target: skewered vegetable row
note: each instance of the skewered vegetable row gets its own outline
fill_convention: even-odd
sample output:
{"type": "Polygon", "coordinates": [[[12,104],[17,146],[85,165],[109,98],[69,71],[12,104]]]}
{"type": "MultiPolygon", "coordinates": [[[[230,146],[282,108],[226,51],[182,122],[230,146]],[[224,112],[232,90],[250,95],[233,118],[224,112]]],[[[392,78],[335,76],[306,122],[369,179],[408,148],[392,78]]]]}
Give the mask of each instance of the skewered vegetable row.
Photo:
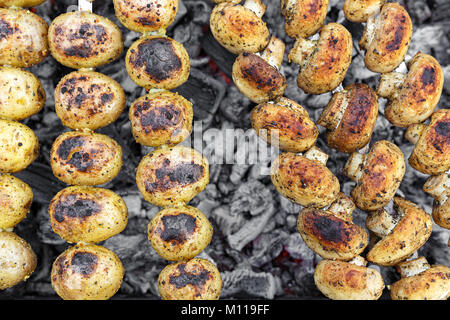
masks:
{"type": "Polygon", "coordinates": [[[10,174],[23,170],[27,167],[37,158],[39,151],[39,142],[33,131],[27,126],[16,121],[23,120],[41,111],[45,103],[46,95],[41,83],[37,77],[22,68],[29,67],[40,62],[49,54],[47,38],[47,24],[42,18],[28,10],[19,8],[34,6],[44,2],[40,1],[0,1],[0,21],[2,25],[2,35],[0,41],[0,93],[0,291],[9,288],[29,278],[34,271],[37,264],[37,258],[30,245],[23,239],[12,232],[14,227],[24,219],[29,211],[33,200],[33,193],[31,187],[26,183],[10,174]]]}
{"type": "Polygon", "coordinates": [[[190,69],[189,55],[183,45],[165,35],[165,29],[174,21],[178,8],[178,0],[114,0],[115,12],[122,24],[131,30],[143,33],[141,38],[131,45],[126,55],[126,68],[132,80],[150,91],[147,95],[137,99],[130,107],[129,114],[134,138],[139,144],[156,148],[144,157],[137,168],[136,183],[145,200],[163,208],[148,224],[148,238],[155,251],[164,259],[177,262],[164,268],[158,277],[158,289],[162,299],[185,299],[204,300],[219,299],[222,285],[220,274],[215,265],[207,260],[195,258],[211,241],[213,232],[212,226],[205,215],[199,210],[186,204],[205,188],[209,181],[209,163],[203,155],[193,149],[176,145],[188,137],[192,132],[193,110],[192,103],[180,95],[171,91],[188,80],[190,69]]]}
{"type": "Polygon", "coordinates": [[[125,94],[120,84],[105,75],[93,71],[94,68],[110,62],[119,57],[123,51],[122,35],[118,27],[109,20],[82,8],[85,3],[80,0],[80,11],[68,13],[58,16],[51,24],[49,30],[49,42],[51,53],[55,59],[65,66],[78,69],[62,78],[55,90],[55,110],[63,124],[74,130],[63,133],[54,141],[51,151],[51,164],[53,172],[57,178],[71,186],[64,189],[54,196],[48,210],[53,231],[68,242],[77,244],[59,255],[52,266],[51,281],[55,292],[62,298],[68,300],[101,300],[111,298],[119,289],[122,283],[125,271],[121,262],[115,253],[106,248],[94,244],[105,240],[123,231],[127,225],[128,211],[125,203],[121,197],[110,190],[93,186],[106,183],[116,177],[122,166],[122,149],[116,141],[105,135],[92,131],[108,125],[115,121],[125,109],[125,94]]]}

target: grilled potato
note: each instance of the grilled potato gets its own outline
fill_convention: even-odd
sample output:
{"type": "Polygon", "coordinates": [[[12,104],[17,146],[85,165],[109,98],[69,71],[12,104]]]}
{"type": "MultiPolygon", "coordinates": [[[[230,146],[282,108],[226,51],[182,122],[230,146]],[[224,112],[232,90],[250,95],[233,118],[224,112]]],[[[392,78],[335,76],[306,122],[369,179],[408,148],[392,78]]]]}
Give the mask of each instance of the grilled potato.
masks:
{"type": "Polygon", "coordinates": [[[13,286],[29,278],[35,269],[37,262],[37,258],[30,245],[23,239],[11,232],[1,231],[0,234],[0,290],[3,290],[13,286]]]}
{"type": "Polygon", "coordinates": [[[27,167],[37,158],[39,151],[39,143],[37,138],[33,131],[27,126],[15,121],[5,120],[0,120],[0,172],[7,173],[12,173],[20,171],[27,167]]]}
{"type": "Polygon", "coordinates": [[[192,130],[193,112],[192,103],[180,95],[167,91],[159,91],[157,92],[152,92],[138,99],[130,106],[129,113],[129,118],[131,122],[132,133],[136,141],[141,144],[146,146],[157,147],[164,145],[175,145],[183,141],[191,134],[192,130]]]}
{"type": "Polygon", "coordinates": [[[222,286],[222,282],[220,274],[216,266],[209,261],[204,259],[193,259],[186,262],[179,262],[166,266],[161,272],[158,279],[158,290],[163,300],[218,300],[220,296],[222,286]]]}
{"type": "Polygon", "coordinates": [[[33,199],[33,193],[31,187],[20,179],[8,174],[0,174],[0,229],[5,229],[12,228],[25,218],[31,206],[33,199]]]}
{"type": "Polygon", "coordinates": [[[113,179],[120,171],[122,164],[122,150],[119,144],[108,136],[91,132],[71,132],[62,133],[55,141],[52,146],[51,153],[51,165],[54,175],[62,181],[70,185],[99,185],[107,182],[113,179]]]}
{"type": "Polygon", "coordinates": [[[65,76],[58,84],[55,90],[55,109],[58,116],[64,125],[72,129],[86,129],[95,130],[106,126],[116,121],[123,111],[125,107],[126,100],[125,93],[120,84],[111,78],[100,73],[89,71],[75,71],[65,76]]]}
{"type": "Polygon", "coordinates": [[[209,165],[208,160],[199,153],[193,149],[182,146],[177,146],[172,148],[159,148],[145,156],[141,161],[137,169],[136,180],[138,188],[143,195],[145,200],[155,205],[163,207],[188,202],[204,189],[209,182],[209,165]]]}
{"type": "Polygon", "coordinates": [[[190,68],[190,62],[188,53],[182,44],[168,37],[152,36],[145,36],[133,43],[127,53],[125,60],[127,71],[133,81],[137,84],[148,89],[155,88],[171,90],[186,82],[189,76],[190,68]]]}
{"type": "Polygon", "coordinates": [[[0,8],[0,23],[1,27],[0,48],[0,65],[7,65],[17,67],[29,67],[39,63],[50,54],[47,38],[48,25],[42,18],[28,10],[22,9],[8,9],[0,8]]]}
{"type": "Polygon", "coordinates": [[[128,213],[126,205],[122,198],[111,190],[84,186],[73,186],[65,189],[56,194],[50,203],[48,212],[53,231],[66,241],[72,243],[82,242],[87,243],[96,243],[107,239],[123,231],[127,225],[128,213]]]}
{"type": "Polygon", "coordinates": [[[101,16],[85,11],[81,12],[77,11],[63,14],[54,19],[49,28],[48,35],[50,49],[53,56],[57,61],[66,66],[74,69],[85,68],[93,68],[101,66],[111,62],[118,58],[123,53],[123,43],[122,34],[119,28],[110,20],[101,16]]]}
{"type": "Polygon", "coordinates": [[[47,0],[0,0],[0,6],[5,7],[13,7],[11,6],[20,7],[32,7],[37,6],[41,4],[47,0]]]}
{"type": "Polygon", "coordinates": [[[51,280],[52,286],[57,294],[64,300],[106,300],[112,297],[119,289],[122,283],[125,270],[120,260],[115,253],[104,247],[91,244],[86,245],[80,244],[68,249],[59,256],[53,264],[51,272],[51,280]]]}
{"type": "Polygon", "coordinates": [[[39,79],[30,72],[18,68],[8,67],[0,67],[0,118],[12,120],[22,120],[31,116],[41,111],[45,103],[46,95],[41,83],[39,79]]]}

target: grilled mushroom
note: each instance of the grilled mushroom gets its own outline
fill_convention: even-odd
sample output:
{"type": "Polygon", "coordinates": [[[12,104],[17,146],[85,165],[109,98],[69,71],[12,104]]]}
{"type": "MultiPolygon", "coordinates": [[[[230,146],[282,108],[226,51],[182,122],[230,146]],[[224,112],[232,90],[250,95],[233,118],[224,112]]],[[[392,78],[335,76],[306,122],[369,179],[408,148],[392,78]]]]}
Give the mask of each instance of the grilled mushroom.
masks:
{"type": "Polygon", "coordinates": [[[9,7],[32,7],[37,6],[46,1],[47,0],[0,0],[0,6],[9,7]]]}
{"type": "Polygon", "coordinates": [[[368,18],[377,14],[380,12],[381,8],[386,1],[384,0],[345,0],[343,10],[346,18],[353,22],[367,22],[368,18]]]}
{"type": "Polygon", "coordinates": [[[424,191],[428,193],[434,197],[434,204],[432,213],[435,223],[444,228],[450,229],[450,182],[449,173],[441,173],[440,175],[434,176],[428,179],[423,187],[424,191]]]}
{"type": "Polygon", "coordinates": [[[0,174],[0,229],[7,229],[12,228],[25,218],[30,209],[33,198],[33,193],[31,187],[20,179],[8,174],[0,174]]]}

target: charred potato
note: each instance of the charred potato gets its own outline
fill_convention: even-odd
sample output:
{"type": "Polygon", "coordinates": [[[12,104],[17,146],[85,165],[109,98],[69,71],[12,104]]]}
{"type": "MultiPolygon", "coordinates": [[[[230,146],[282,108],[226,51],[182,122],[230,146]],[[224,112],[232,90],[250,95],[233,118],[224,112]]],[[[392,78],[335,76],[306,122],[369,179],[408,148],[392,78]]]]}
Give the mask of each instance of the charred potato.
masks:
{"type": "Polygon", "coordinates": [[[206,158],[193,149],[181,146],[177,146],[172,148],[161,148],[151,152],[142,159],[137,169],[136,180],[138,188],[143,195],[145,200],[155,205],[163,207],[188,202],[206,187],[209,181],[209,164],[206,158]]]}
{"type": "Polygon", "coordinates": [[[86,129],[95,130],[106,126],[116,121],[123,111],[125,107],[126,99],[124,91],[120,84],[111,78],[100,73],[89,71],[75,71],[62,78],[55,90],[55,109],[64,126],[74,129],[86,129]]]}
{"type": "Polygon", "coordinates": [[[0,23],[2,27],[2,35],[0,39],[0,65],[7,65],[21,68],[31,66],[39,63],[45,59],[50,53],[47,39],[48,25],[42,18],[28,10],[20,9],[8,9],[0,8],[0,23]]]}
{"type": "Polygon", "coordinates": [[[0,120],[0,172],[7,173],[14,173],[22,170],[29,166],[37,157],[39,152],[39,143],[37,138],[33,131],[28,127],[18,122],[7,120],[0,120]]]}
{"type": "Polygon", "coordinates": [[[119,289],[121,285],[125,271],[121,262],[115,253],[103,247],[91,244],[86,245],[80,244],[68,249],[59,256],[53,264],[51,272],[51,284],[56,293],[64,300],[106,300],[112,297],[119,289]]]}
{"type": "Polygon", "coordinates": [[[29,117],[41,111],[45,103],[46,95],[41,83],[39,79],[30,72],[18,68],[8,67],[0,67],[0,118],[19,121],[29,117]]]}
{"type": "Polygon", "coordinates": [[[218,300],[220,296],[222,286],[222,282],[220,274],[215,265],[204,259],[193,259],[186,262],[179,262],[166,266],[161,272],[158,279],[158,290],[163,300],[218,300]]]}
{"type": "Polygon", "coordinates": [[[85,242],[83,243],[97,243],[105,240],[123,231],[127,225],[128,211],[125,203],[121,197],[112,191],[107,189],[82,186],[75,186],[64,189],[56,194],[50,203],[48,211],[53,231],[69,243],[85,242]]]}
{"type": "Polygon", "coordinates": [[[70,185],[99,185],[107,182],[113,179],[120,171],[122,164],[122,150],[119,144],[108,136],[91,132],[71,132],[62,133],[55,141],[52,146],[51,153],[51,165],[54,175],[62,181],[70,185]]]}
{"type": "Polygon", "coordinates": [[[167,91],[152,92],[138,99],[130,106],[129,113],[129,118],[131,123],[132,133],[136,141],[141,144],[146,146],[157,147],[164,145],[175,145],[183,141],[191,134],[192,130],[193,112],[192,103],[180,95],[167,91]]]}
{"type": "Polygon", "coordinates": [[[190,62],[188,53],[182,44],[168,37],[154,36],[146,36],[141,38],[132,44],[127,53],[125,60],[126,68],[132,80],[140,86],[149,89],[154,88],[171,90],[186,82],[189,76],[190,68],[190,62]]]}
{"type": "Polygon", "coordinates": [[[68,67],[76,69],[85,68],[95,68],[110,63],[119,57],[123,51],[123,43],[122,34],[119,28],[110,20],[101,16],[85,11],[81,12],[77,11],[63,14],[54,19],[49,28],[48,35],[50,49],[53,57],[60,63],[68,67]]]}
{"type": "Polygon", "coordinates": [[[322,26],[325,20],[328,9],[329,0],[281,0],[281,12],[285,18],[285,23],[284,28],[287,35],[293,38],[306,38],[311,36],[317,32],[322,26]]]}
{"type": "Polygon", "coordinates": [[[12,228],[25,218],[30,209],[33,199],[33,193],[31,187],[20,179],[8,174],[0,174],[0,229],[5,229],[12,228]]]}
{"type": "Polygon", "coordinates": [[[32,7],[37,6],[41,4],[47,0],[0,0],[0,6],[5,7],[32,7]]]}
{"type": "Polygon", "coordinates": [[[349,21],[356,22],[367,22],[368,18],[377,14],[380,12],[381,8],[386,1],[384,0],[345,0],[343,9],[345,16],[349,21]]]}
{"type": "Polygon", "coordinates": [[[11,232],[0,231],[0,290],[3,290],[13,286],[29,278],[35,269],[37,262],[37,258],[30,245],[23,239],[11,232]]]}
{"type": "Polygon", "coordinates": [[[199,209],[189,206],[180,206],[178,207],[166,208],[160,211],[151,221],[148,226],[148,237],[151,244],[155,251],[163,258],[170,261],[185,261],[193,258],[206,248],[211,241],[213,232],[213,228],[207,218],[199,209]]]}

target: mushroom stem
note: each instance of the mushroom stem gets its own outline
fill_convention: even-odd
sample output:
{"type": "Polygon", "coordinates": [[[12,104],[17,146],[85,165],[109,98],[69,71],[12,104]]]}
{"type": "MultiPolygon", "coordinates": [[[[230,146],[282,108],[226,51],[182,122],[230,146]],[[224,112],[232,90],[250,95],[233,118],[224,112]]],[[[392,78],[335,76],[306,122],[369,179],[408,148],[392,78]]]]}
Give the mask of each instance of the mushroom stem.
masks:
{"type": "Polygon", "coordinates": [[[347,262],[354,265],[361,266],[363,267],[367,265],[367,260],[365,259],[361,256],[356,256],[356,257],[349,261],[347,262]]]}
{"type": "Polygon", "coordinates": [[[450,188],[450,181],[448,173],[442,173],[442,174],[435,176],[430,177],[426,182],[423,187],[424,191],[434,197],[439,203],[444,203],[447,198],[450,188]]]}
{"type": "Polygon", "coordinates": [[[318,42],[319,41],[313,40],[309,40],[301,38],[298,38],[295,43],[294,46],[289,53],[288,58],[289,62],[292,62],[297,64],[301,64],[303,60],[307,58],[314,50],[318,42]]]}
{"type": "Polygon", "coordinates": [[[339,125],[348,106],[348,100],[346,97],[346,91],[342,91],[334,94],[332,98],[321,114],[317,123],[322,126],[332,131],[336,129],[339,125]]]}
{"type": "Polygon", "coordinates": [[[375,15],[370,17],[367,21],[366,26],[364,30],[363,35],[359,43],[359,46],[361,50],[366,50],[369,45],[372,41],[376,31],[376,19],[377,15],[375,15]]]}
{"type": "Polygon", "coordinates": [[[308,150],[304,155],[307,159],[318,162],[324,165],[326,165],[326,163],[328,159],[328,155],[316,146],[314,146],[308,150]]]}
{"type": "Polygon", "coordinates": [[[344,174],[346,175],[354,181],[358,182],[361,178],[363,173],[362,169],[366,160],[367,156],[366,154],[362,154],[358,152],[355,152],[351,154],[344,167],[344,174]]]}
{"type": "Polygon", "coordinates": [[[78,0],[78,9],[81,13],[81,11],[85,11],[92,12],[93,10],[93,0],[78,0]]]}
{"type": "Polygon", "coordinates": [[[391,200],[385,207],[374,212],[370,212],[367,218],[366,223],[366,227],[371,231],[381,238],[388,236],[399,222],[403,216],[400,211],[395,211],[393,200],[391,200]]]}
{"type": "Polygon", "coordinates": [[[277,38],[273,36],[272,36],[267,47],[264,50],[261,55],[261,57],[271,65],[280,70],[281,66],[284,56],[285,49],[285,45],[284,42],[277,38]]]}
{"type": "Polygon", "coordinates": [[[260,19],[264,14],[266,9],[266,5],[260,0],[246,0],[244,4],[242,5],[246,8],[254,12],[256,16],[258,16],[260,19]]]}
{"type": "Polygon", "coordinates": [[[400,274],[402,278],[404,278],[414,276],[423,272],[427,270],[431,267],[426,258],[422,256],[416,259],[399,263],[397,266],[397,270],[400,274]]]}
{"type": "Polygon", "coordinates": [[[409,126],[405,134],[405,138],[410,142],[415,145],[418,141],[423,131],[427,126],[425,124],[421,123],[417,124],[414,124],[409,126]]]}
{"type": "Polygon", "coordinates": [[[348,222],[352,222],[353,221],[352,214],[355,209],[355,205],[351,199],[344,194],[343,193],[339,193],[339,195],[337,199],[334,203],[332,203],[328,210],[328,211],[332,212],[335,216],[343,220],[348,222]]]}
{"type": "Polygon", "coordinates": [[[382,97],[386,98],[390,98],[400,89],[407,77],[407,74],[396,72],[391,72],[389,73],[383,74],[381,75],[379,84],[377,90],[377,94],[382,97]]]}

